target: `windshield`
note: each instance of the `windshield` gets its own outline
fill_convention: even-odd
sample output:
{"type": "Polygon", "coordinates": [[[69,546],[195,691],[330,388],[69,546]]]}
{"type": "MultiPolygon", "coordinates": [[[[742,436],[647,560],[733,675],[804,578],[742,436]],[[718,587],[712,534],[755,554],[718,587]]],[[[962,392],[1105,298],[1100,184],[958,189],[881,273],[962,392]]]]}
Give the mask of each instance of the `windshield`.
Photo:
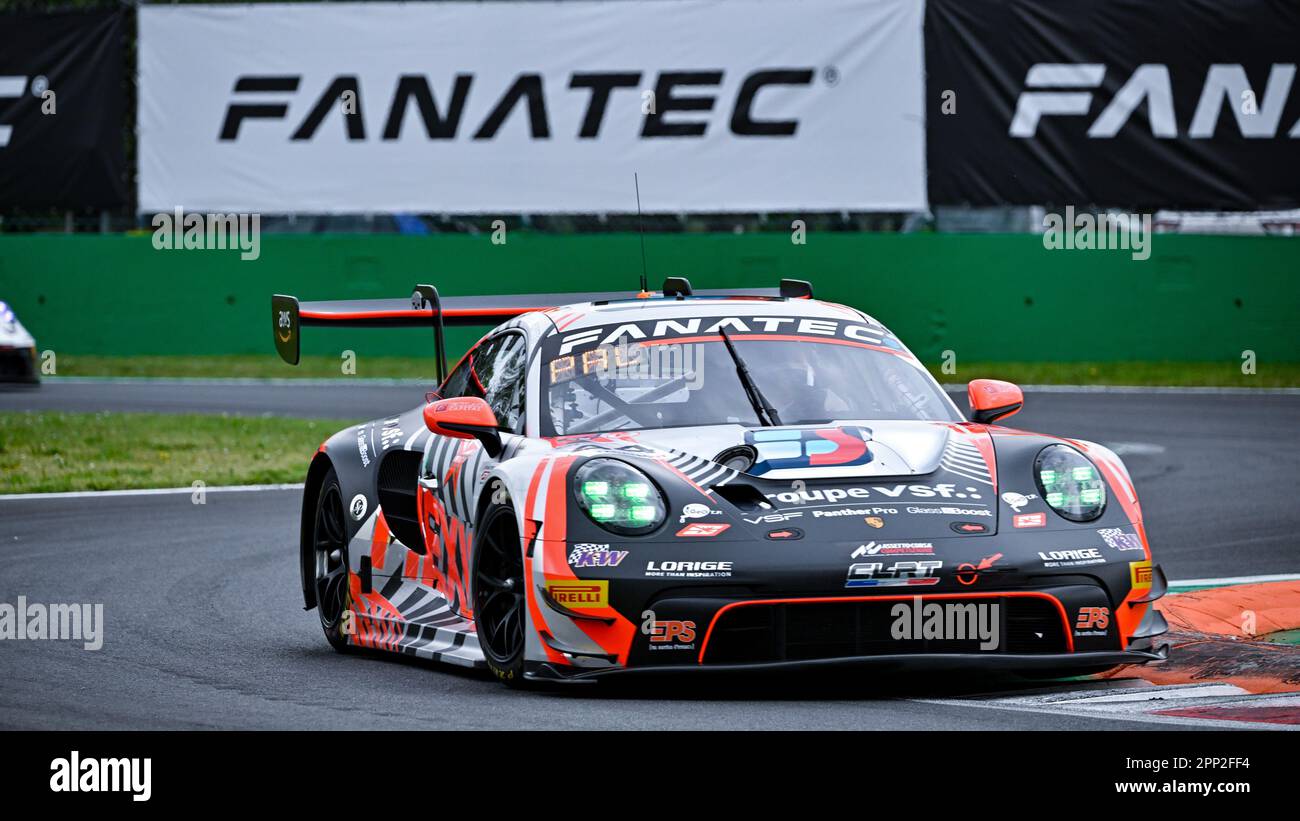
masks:
{"type": "MultiPolygon", "coordinates": [[[[763,424],[738,373],[737,364],[719,334],[716,338],[695,336],[688,342],[622,340],[583,351],[543,359],[543,424],[545,436],[733,423],[754,428],[763,424]]],[[[912,359],[876,346],[837,339],[748,336],[729,331],[737,356],[747,365],[750,377],[783,425],[817,424],[839,419],[961,421],[931,378],[912,359]]]]}

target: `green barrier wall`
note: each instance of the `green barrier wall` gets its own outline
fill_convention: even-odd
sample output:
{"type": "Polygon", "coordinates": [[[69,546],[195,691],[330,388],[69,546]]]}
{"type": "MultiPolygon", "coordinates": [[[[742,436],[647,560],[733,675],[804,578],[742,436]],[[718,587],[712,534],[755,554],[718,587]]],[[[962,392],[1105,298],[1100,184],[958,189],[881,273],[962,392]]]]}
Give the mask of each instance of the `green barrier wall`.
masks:
{"type": "MultiPolygon", "coordinates": [[[[661,234],[645,238],[653,288],[667,275],[686,275],[697,288],[774,285],[782,277],[810,279],[819,297],[861,307],[891,327],[926,361],[936,362],[946,348],[968,361],[1239,360],[1244,349],[1254,350],[1260,361],[1300,361],[1300,238],[1155,235],[1150,259],[1136,262],[1127,251],[1048,251],[1034,235],[866,234],[811,234],[801,246],[782,234],[717,235],[661,234]]],[[[416,282],[432,282],[446,295],[636,289],[641,262],[635,234],[560,236],[513,232],[504,245],[494,245],[488,236],[264,235],[258,261],[241,261],[237,251],[155,250],[147,236],[0,235],[0,299],[11,303],[43,349],[82,354],[217,354],[271,352],[269,296],[277,291],[305,299],[403,297],[416,282]]],[[[304,353],[417,354],[428,350],[430,336],[422,330],[306,330],[304,353]]],[[[468,336],[461,332],[451,341],[463,345],[468,336]]]]}

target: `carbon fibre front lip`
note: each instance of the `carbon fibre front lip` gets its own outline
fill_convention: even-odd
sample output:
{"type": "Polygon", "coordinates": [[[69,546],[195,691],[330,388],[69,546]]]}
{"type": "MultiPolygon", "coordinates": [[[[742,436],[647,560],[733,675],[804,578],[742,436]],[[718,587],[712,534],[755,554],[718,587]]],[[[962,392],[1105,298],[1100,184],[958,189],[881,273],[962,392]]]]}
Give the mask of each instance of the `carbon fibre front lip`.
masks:
{"type": "Polygon", "coordinates": [[[567,668],[549,663],[541,663],[526,673],[525,678],[536,681],[591,682],[601,678],[652,675],[757,673],[836,669],[858,669],[878,671],[938,671],[1023,672],[1059,671],[1166,661],[1170,646],[1164,645],[1152,651],[1136,650],[1043,654],[900,654],[744,664],[698,664],[660,665],[643,667],[567,668]]]}

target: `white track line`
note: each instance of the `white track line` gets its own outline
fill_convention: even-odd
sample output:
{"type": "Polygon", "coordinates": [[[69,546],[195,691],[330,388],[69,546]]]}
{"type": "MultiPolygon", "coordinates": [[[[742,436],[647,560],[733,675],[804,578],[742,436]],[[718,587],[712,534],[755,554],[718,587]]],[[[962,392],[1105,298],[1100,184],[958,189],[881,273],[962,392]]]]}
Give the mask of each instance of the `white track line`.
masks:
{"type": "Polygon", "coordinates": [[[1092,719],[1102,721],[1116,721],[1145,723],[1158,726],[1181,725],[1222,730],[1262,731],[1266,730],[1295,731],[1295,726],[1231,719],[1216,719],[1154,714],[1154,710],[1171,709],[1174,705],[1149,705],[1152,712],[1142,711],[1126,712],[1093,710],[1085,708],[1041,705],[1011,702],[952,699],[906,699],[914,703],[956,707],[963,709],[988,709],[1092,719]]]}
{"type": "Polygon", "coordinates": [[[1200,579],[1169,581],[1168,585],[1172,588],[1177,587],[1199,587],[1222,586],[1271,582],[1300,580],[1300,574],[1274,574],[1270,575],[1247,576],[1213,579],[1200,579]]]}
{"type": "Polygon", "coordinates": [[[42,500],[107,497],[191,494],[200,491],[208,493],[302,490],[304,486],[303,482],[295,484],[279,484],[197,487],[92,491],[12,494],[0,495],[0,501],[42,500]]]}
{"type": "Polygon", "coordinates": [[[1015,711],[1121,721],[1133,721],[1158,725],[1185,725],[1223,729],[1292,730],[1300,729],[1289,725],[1204,717],[1158,715],[1157,711],[1192,708],[1257,708],[1279,705],[1288,706],[1297,704],[1298,694],[1252,694],[1235,685],[1222,682],[1166,685],[1153,685],[1137,679],[1117,679],[1072,687],[1068,684],[1030,691],[982,694],[965,698],[934,698],[906,699],[913,702],[967,708],[1002,709],[1015,711]]]}

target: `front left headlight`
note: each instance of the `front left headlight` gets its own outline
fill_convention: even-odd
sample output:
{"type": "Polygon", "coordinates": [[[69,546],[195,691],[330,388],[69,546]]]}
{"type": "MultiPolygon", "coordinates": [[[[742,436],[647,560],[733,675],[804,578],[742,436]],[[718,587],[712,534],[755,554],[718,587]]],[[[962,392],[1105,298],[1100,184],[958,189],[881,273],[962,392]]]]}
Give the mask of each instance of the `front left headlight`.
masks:
{"type": "Polygon", "coordinates": [[[579,508],[597,525],[613,533],[621,535],[641,535],[657,529],[666,518],[666,507],[661,493],[652,480],[641,471],[621,461],[605,458],[594,458],[583,464],[574,474],[573,489],[579,508]]]}
{"type": "Polygon", "coordinates": [[[1095,520],[1103,513],[1107,499],[1105,482],[1095,465],[1075,449],[1065,445],[1050,445],[1040,452],[1035,462],[1035,480],[1042,498],[1057,514],[1070,521],[1083,522],[1095,520]]]}

